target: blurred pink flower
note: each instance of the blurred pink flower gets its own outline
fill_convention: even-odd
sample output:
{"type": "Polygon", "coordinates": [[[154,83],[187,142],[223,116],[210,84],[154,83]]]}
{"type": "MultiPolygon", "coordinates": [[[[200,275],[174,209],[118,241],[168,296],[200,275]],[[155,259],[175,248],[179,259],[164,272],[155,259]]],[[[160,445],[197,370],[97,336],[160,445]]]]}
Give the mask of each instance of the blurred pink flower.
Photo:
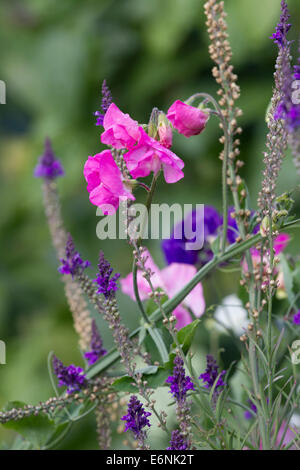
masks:
{"type": "Polygon", "coordinates": [[[119,200],[128,198],[133,200],[135,199],[131,192],[126,189],[122,180],[121,172],[114,160],[110,150],[105,150],[94,156],[89,156],[84,167],[84,176],[88,184],[87,189],[90,194],[89,198],[91,203],[101,208],[104,215],[110,215],[115,213],[119,205],[119,200]]]}
{"type": "Polygon", "coordinates": [[[290,240],[290,235],[286,233],[281,233],[275,238],[274,242],[274,246],[275,254],[277,255],[281,253],[286,247],[288,244],[290,240]]]}
{"type": "MultiPolygon", "coordinates": [[[[286,233],[282,233],[275,237],[273,246],[275,255],[279,255],[285,249],[288,244],[290,240],[290,235],[286,233]]],[[[284,278],[283,273],[279,265],[279,269],[275,268],[274,273],[277,277],[276,282],[277,280],[277,296],[279,295],[280,298],[282,298],[286,295],[285,293],[284,278]]],[[[261,260],[261,256],[260,251],[253,247],[250,250],[252,259],[253,267],[254,269],[260,266],[261,260]]],[[[263,256],[263,261],[265,262],[264,269],[264,273],[266,273],[269,265],[267,256],[263,256]]],[[[242,265],[244,272],[248,272],[248,267],[247,263],[244,258],[242,265]]]]}
{"type": "Polygon", "coordinates": [[[138,122],[132,119],[128,114],[124,114],[113,102],[109,107],[105,114],[103,122],[104,131],[101,136],[101,142],[107,145],[109,145],[117,149],[121,149],[124,148],[129,149],[133,147],[139,138],[139,127],[138,122]]]}
{"type": "Polygon", "coordinates": [[[172,129],[171,127],[164,123],[160,123],[158,127],[158,133],[160,141],[161,144],[165,147],[169,149],[172,145],[172,135],[173,137],[172,129]]]}
{"type": "Polygon", "coordinates": [[[135,147],[124,154],[124,159],[127,165],[128,170],[133,178],[143,177],[148,176],[152,171],[155,175],[162,167],[165,179],[167,183],[175,183],[185,176],[182,170],[184,163],[178,156],[168,149],[164,147],[158,142],[152,138],[140,127],[140,137],[138,143],[135,147]]]}
{"type": "Polygon", "coordinates": [[[209,115],[202,110],[192,106],[186,104],[180,100],[176,100],[169,109],[167,113],[167,117],[180,134],[182,134],[186,137],[190,137],[194,135],[200,134],[204,129],[208,119],[209,119],[209,115]]]}
{"type": "MultiPolygon", "coordinates": [[[[273,247],[276,255],[280,254],[285,249],[288,244],[290,240],[290,235],[286,233],[282,233],[278,235],[277,235],[274,240],[273,247]]],[[[251,248],[251,254],[260,258],[260,253],[257,249],[253,248],[251,248]]]]}
{"type": "MultiPolygon", "coordinates": [[[[282,233],[275,237],[273,247],[276,255],[280,254],[286,247],[290,240],[290,235],[286,233],[282,233]]],[[[258,266],[259,265],[261,260],[261,256],[260,251],[253,247],[250,250],[252,257],[253,264],[254,268],[258,266]]],[[[243,262],[243,266],[245,273],[247,270],[247,264],[244,260],[243,262]]],[[[264,259],[267,263],[267,260],[265,256],[264,259]]]]}
{"type": "MultiPolygon", "coordinates": [[[[170,298],[177,294],[185,284],[189,282],[196,273],[196,268],[191,265],[180,263],[173,263],[161,270],[155,264],[150,254],[146,251],[148,258],[145,264],[147,269],[150,269],[153,274],[151,280],[154,288],[160,288],[164,290],[168,297],[170,298]]],[[[173,312],[177,319],[176,327],[179,329],[192,322],[192,318],[187,308],[191,309],[196,317],[200,317],[205,312],[205,302],[203,294],[202,284],[198,283],[195,287],[184,300],[173,312]]],[[[139,269],[137,275],[137,283],[141,300],[147,299],[151,291],[148,283],[139,269]]],[[[126,278],[121,279],[120,284],[123,292],[135,300],[135,296],[133,286],[133,274],[129,273],[126,278]]]]}
{"type": "MultiPolygon", "coordinates": [[[[287,430],[283,439],[282,444],[281,441],[282,437],[284,434],[286,425],[286,421],[283,421],[281,426],[276,437],[275,447],[278,449],[280,445],[280,450],[284,450],[287,445],[292,441],[294,440],[297,434],[298,430],[296,428],[294,433],[290,425],[287,430]]],[[[289,450],[297,450],[296,446],[294,445],[289,448],[289,450]]],[[[262,442],[260,442],[260,446],[258,450],[263,450],[262,442]]],[[[243,450],[253,450],[246,447],[244,447],[243,450]]]]}

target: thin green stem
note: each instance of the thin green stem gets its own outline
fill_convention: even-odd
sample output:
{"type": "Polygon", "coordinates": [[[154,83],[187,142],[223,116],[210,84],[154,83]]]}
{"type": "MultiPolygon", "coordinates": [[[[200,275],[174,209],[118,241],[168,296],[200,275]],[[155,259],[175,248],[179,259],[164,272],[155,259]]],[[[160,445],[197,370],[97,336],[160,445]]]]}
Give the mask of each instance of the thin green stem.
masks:
{"type": "Polygon", "coordinates": [[[210,95],[206,93],[196,93],[186,100],[186,103],[191,104],[196,98],[205,98],[205,100],[212,103],[215,109],[215,112],[211,110],[211,114],[215,114],[220,120],[222,124],[225,139],[224,148],[224,153],[222,161],[222,193],[223,215],[223,226],[221,248],[221,252],[224,253],[226,248],[227,239],[228,219],[228,199],[227,176],[228,162],[229,158],[230,144],[231,141],[228,129],[228,124],[226,120],[223,115],[220,107],[214,98],[210,95]]]}

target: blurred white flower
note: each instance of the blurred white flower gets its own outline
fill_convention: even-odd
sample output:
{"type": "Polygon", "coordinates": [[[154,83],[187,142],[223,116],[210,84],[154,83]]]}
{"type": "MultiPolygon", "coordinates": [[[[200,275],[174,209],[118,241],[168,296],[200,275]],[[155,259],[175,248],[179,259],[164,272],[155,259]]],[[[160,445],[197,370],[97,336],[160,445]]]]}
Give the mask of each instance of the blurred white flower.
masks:
{"type": "Polygon", "coordinates": [[[300,414],[298,413],[294,413],[291,418],[290,422],[290,426],[300,429],[300,414]]]}
{"type": "Polygon", "coordinates": [[[223,332],[227,330],[225,328],[231,329],[237,336],[243,334],[249,322],[247,312],[243,307],[242,301],[234,294],[232,294],[224,298],[221,305],[217,307],[214,316],[217,321],[216,325],[219,330],[223,332]],[[221,325],[224,325],[224,329],[221,325]]]}

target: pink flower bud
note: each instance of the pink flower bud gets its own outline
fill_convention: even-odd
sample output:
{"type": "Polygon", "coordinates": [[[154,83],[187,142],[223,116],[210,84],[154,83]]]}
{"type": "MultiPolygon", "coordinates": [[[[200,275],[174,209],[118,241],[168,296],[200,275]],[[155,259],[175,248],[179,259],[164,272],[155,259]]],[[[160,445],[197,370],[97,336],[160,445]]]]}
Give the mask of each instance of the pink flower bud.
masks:
{"type": "Polygon", "coordinates": [[[176,100],[168,110],[167,117],[177,131],[187,137],[199,134],[204,130],[206,123],[209,118],[209,114],[208,114],[202,110],[186,104],[179,100],[176,100]]]}
{"type": "Polygon", "coordinates": [[[161,144],[165,147],[169,149],[172,145],[172,131],[171,127],[162,122],[158,127],[158,133],[160,141],[161,144]]]}

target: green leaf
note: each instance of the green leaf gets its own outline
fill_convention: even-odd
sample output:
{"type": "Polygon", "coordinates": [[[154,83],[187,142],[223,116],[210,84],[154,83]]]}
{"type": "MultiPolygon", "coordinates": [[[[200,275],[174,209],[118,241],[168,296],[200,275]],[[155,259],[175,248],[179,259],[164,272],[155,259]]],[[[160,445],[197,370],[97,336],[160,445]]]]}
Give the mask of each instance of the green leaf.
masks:
{"type": "MultiPolygon", "coordinates": [[[[168,361],[164,366],[150,366],[146,368],[136,371],[143,374],[142,376],[142,380],[147,382],[147,387],[154,389],[165,385],[165,381],[170,374],[173,366],[173,362],[175,355],[171,354],[168,361]]],[[[133,384],[135,384],[135,380],[128,376],[124,376],[115,380],[112,385],[117,391],[128,392],[137,392],[137,387],[133,384]]]]}
{"type": "MultiPolygon", "coordinates": [[[[177,338],[181,346],[184,353],[185,354],[186,354],[191,346],[197,328],[201,320],[197,319],[196,320],[181,329],[177,334],[177,338]]],[[[174,343],[173,345],[174,349],[176,346],[174,343]]]]}
{"type": "MultiPolygon", "coordinates": [[[[7,429],[11,429],[15,431],[21,435],[36,448],[39,449],[43,447],[54,433],[56,429],[55,421],[49,419],[47,415],[43,413],[36,416],[32,415],[15,421],[13,420],[8,422],[2,425],[7,429]]],[[[4,407],[7,412],[13,408],[24,408],[25,404],[17,401],[14,401],[9,403],[4,407]]]]}
{"type": "MultiPolygon", "coordinates": [[[[149,299],[146,304],[146,312],[149,317],[157,308],[157,305],[153,299],[149,299]]],[[[168,296],[164,294],[161,298],[161,304],[165,303],[168,299],[168,296]]],[[[161,292],[164,292],[160,289],[157,289],[161,292]]]]}
{"type": "Polygon", "coordinates": [[[145,327],[141,327],[141,329],[138,336],[138,344],[141,345],[144,341],[146,337],[146,329],[145,327]]]}
{"type": "Polygon", "coordinates": [[[169,357],[168,351],[164,342],[161,334],[158,328],[153,328],[149,327],[148,329],[149,335],[150,335],[158,350],[162,361],[164,363],[168,361],[169,357]]]}
{"type": "Polygon", "coordinates": [[[120,378],[119,378],[114,381],[112,385],[116,391],[127,392],[128,392],[132,393],[137,392],[137,387],[133,384],[135,384],[134,380],[130,377],[128,376],[124,376],[120,378]]]}

